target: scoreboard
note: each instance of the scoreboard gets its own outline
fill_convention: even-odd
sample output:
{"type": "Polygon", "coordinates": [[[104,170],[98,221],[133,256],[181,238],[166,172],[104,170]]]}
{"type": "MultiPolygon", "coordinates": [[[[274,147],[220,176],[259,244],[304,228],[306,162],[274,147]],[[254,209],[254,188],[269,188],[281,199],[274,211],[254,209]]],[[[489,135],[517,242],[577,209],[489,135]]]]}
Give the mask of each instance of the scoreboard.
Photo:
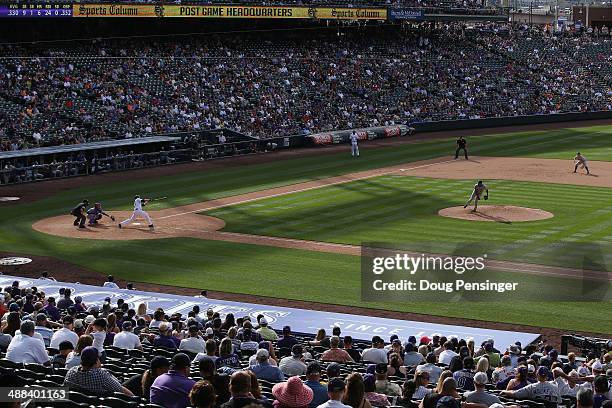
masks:
{"type": "Polygon", "coordinates": [[[73,4],[0,4],[0,18],[61,18],[72,17],[73,13],[73,4]]]}

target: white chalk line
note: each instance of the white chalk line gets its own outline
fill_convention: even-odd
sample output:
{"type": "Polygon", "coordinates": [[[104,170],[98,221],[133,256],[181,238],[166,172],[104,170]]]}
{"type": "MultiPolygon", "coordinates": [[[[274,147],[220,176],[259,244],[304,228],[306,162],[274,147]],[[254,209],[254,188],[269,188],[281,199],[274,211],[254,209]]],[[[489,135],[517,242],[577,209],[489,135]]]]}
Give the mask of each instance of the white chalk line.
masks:
{"type": "MultiPolygon", "coordinates": [[[[396,169],[378,173],[366,175],[345,180],[340,180],[319,185],[311,186],[284,192],[275,193],[264,196],[245,199],[229,203],[213,205],[194,210],[158,217],[158,219],[164,219],[206,211],[230,206],[237,205],[260,200],[282,196],[321,188],[331,186],[377,177],[394,173],[399,171],[404,172],[432,166],[454,162],[454,160],[447,160],[438,162],[425,164],[404,169],[396,169]]],[[[342,177],[344,176],[333,176],[329,178],[342,177]]],[[[349,173],[343,177],[350,177],[349,173]]],[[[281,186],[280,188],[285,187],[289,187],[287,186],[281,186]]]]}

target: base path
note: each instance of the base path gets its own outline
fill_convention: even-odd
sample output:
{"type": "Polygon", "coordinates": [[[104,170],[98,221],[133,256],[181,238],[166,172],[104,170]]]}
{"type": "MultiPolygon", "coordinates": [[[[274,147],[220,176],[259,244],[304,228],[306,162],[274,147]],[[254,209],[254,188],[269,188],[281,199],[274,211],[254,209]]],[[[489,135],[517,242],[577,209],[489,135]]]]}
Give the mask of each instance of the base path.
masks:
{"type": "Polygon", "coordinates": [[[438,214],[445,217],[454,218],[472,221],[479,221],[496,222],[510,224],[514,222],[521,222],[541,220],[551,218],[555,215],[545,210],[507,205],[479,205],[477,211],[473,211],[473,204],[465,208],[462,206],[445,208],[440,210],[438,214]]]}

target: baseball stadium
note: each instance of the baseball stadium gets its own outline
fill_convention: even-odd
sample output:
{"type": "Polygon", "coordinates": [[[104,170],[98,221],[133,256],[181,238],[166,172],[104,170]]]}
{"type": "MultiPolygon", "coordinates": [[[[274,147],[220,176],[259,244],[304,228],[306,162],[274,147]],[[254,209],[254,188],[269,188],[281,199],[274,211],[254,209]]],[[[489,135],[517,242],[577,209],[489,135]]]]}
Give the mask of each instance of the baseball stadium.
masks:
{"type": "Polygon", "coordinates": [[[0,0],[0,405],[13,407],[224,408],[612,408],[612,7],[603,3],[438,0],[275,2],[25,2],[0,0]]]}

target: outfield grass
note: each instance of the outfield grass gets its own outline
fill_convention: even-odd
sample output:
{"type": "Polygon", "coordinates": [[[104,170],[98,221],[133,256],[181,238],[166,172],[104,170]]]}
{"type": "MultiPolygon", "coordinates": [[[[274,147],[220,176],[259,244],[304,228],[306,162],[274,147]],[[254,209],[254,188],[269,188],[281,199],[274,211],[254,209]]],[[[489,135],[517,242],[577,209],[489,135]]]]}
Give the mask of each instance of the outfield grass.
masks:
{"type": "MultiPolygon", "coordinates": [[[[0,208],[0,249],[6,252],[51,256],[70,261],[106,274],[110,273],[131,280],[236,292],[349,305],[354,305],[532,325],[576,330],[612,333],[612,324],[609,320],[612,310],[610,303],[560,303],[532,302],[489,304],[374,304],[361,302],[355,284],[359,278],[359,261],[357,257],[197,240],[181,239],[134,241],[100,241],[59,238],[32,231],[31,224],[38,219],[64,213],[84,197],[103,202],[108,209],[128,209],[134,193],[171,197],[155,204],[154,210],[288,184],[452,154],[454,142],[437,140],[416,144],[364,150],[359,160],[353,160],[345,153],[287,160],[277,160],[266,164],[252,165],[141,180],[130,180],[127,172],[123,183],[99,184],[58,194],[35,203],[0,208]]],[[[612,127],[585,128],[468,138],[472,155],[505,155],[571,158],[578,148],[590,160],[612,160],[612,127]]],[[[381,211],[397,211],[399,203],[381,207],[381,211]]],[[[390,198],[373,192],[369,197],[377,200],[390,198]]],[[[356,226],[357,231],[348,230],[345,239],[353,233],[364,235],[356,226]]],[[[342,238],[340,230],[326,233],[342,238]]],[[[360,200],[366,206],[367,195],[360,200]]]]}

